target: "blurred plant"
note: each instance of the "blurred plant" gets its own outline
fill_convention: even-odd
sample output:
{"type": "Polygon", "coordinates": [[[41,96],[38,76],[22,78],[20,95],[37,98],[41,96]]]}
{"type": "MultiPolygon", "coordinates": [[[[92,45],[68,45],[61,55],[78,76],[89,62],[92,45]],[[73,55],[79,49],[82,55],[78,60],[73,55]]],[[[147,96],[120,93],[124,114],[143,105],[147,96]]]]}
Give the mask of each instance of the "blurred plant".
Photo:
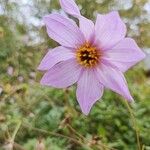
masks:
{"type": "MultiPolygon", "coordinates": [[[[37,73],[36,69],[41,58],[47,51],[48,47],[53,47],[57,45],[46,36],[45,28],[38,23],[42,16],[58,9],[59,9],[58,1],[54,0],[32,0],[28,1],[6,0],[8,1],[1,0],[0,3],[0,150],[3,149],[5,144],[9,146],[9,139],[8,132],[12,136],[18,123],[17,121],[23,121],[15,137],[15,149],[20,150],[33,150],[36,146],[38,137],[42,137],[46,150],[71,150],[87,150],[91,145],[91,149],[98,150],[99,148],[95,147],[97,142],[110,148],[121,150],[133,150],[137,149],[136,135],[130,115],[122,99],[117,95],[107,90],[104,95],[103,99],[100,104],[98,101],[87,118],[81,114],[75,97],[75,87],[69,88],[63,91],[46,88],[41,87],[38,83],[41,77],[41,73],[37,73]],[[68,138],[47,134],[50,132],[57,134],[66,135],[72,138],[76,138],[77,142],[74,142],[68,138]],[[69,129],[68,125],[62,125],[62,121],[68,117],[68,113],[70,118],[69,125],[73,129],[69,129]],[[7,71],[10,66],[13,68],[13,74],[10,76],[7,71]],[[79,141],[83,142],[82,137],[84,137],[84,146],[77,143],[79,141]],[[28,15],[31,16],[25,19],[28,15]],[[72,131],[74,128],[75,132],[72,131]]],[[[149,0],[143,0],[123,1],[115,0],[76,0],[80,5],[82,13],[87,17],[93,20],[95,19],[95,14],[99,12],[103,12],[105,13],[112,10],[119,10],[122,17],[127,24],[129,33],[128,36],[134,37],[140,46],[147,49],[150,47],[149,32],[150,21],[149,18],[149,0]]],[[[126,77],[130,88],[133,92],[133,96],[136,102],[130,106],[136,120],[136,126],[140,134],[139,134],[141,149],[146,150],[150,149],[150,115],[150,79],[145,74],[142,63],[127,72],[126,77]]]]}

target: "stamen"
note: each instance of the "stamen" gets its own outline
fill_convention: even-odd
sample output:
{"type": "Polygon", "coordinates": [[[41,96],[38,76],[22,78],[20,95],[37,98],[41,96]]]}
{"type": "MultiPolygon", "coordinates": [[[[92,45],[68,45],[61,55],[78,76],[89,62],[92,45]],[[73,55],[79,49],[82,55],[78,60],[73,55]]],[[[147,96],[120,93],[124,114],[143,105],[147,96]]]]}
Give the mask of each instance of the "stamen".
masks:
{"type": "Polygon", "coordinates": [[[84,45],[77,49],[76,57],[79,64],[87,68],[87,67],[89,68],[94,67],[98,64],[100,59],[99,59],[101,55],[99,49],[95,48],[97,47],[92,46],[88,43],[85,43],[84,45]]]}

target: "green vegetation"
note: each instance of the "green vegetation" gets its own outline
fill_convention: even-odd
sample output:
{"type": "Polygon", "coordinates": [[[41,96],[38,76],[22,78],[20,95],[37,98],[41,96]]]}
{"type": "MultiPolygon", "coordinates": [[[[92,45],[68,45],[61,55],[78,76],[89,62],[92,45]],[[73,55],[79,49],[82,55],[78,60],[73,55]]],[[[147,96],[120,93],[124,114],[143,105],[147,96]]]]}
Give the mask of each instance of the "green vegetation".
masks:
{"type": "MultiPolygon", "coordinates": [[[[42,16],[60,8],[58,0],[25,0],[21,1],[13,0],[2,0],[0,3],[0,150],[13,150],[8,148],[14,139],[14,150],[30,150],[37,149],[39,143],[44,144],[46,150],[108,150],[112,149],[121,150],[150,150],[150,79],[144,70],[144,63],[142,62],[126,73],[126,77],[129,85],[130,90],[136,102],[129,106],[120,96],[108,90],[104,94],[102,100],[96,103],[88,117],[84,116],[81,112],[75,96],[75,86],[67,89],[60,90],[46,87],[42,87],[39,83],[42,73],[37,71],[37,67],[40,61],[49,48],[57,46],[47,35],[45,29],[40,23],[42,16]],[[140,148],[138,148],[137,136],[140,142],[140,148]]],[[[120,14],[128,27],[128,36],[133,37],[141,48],[146,49],[150,48],[150,42],[149,38],[150,32],[150,2],[147,0],[121,0],[77,0],[78,4],[80,4],[82,12],[85,16],[94,20],[96,13],[104,13],[113,10],[119,10],[120,14]]]]}

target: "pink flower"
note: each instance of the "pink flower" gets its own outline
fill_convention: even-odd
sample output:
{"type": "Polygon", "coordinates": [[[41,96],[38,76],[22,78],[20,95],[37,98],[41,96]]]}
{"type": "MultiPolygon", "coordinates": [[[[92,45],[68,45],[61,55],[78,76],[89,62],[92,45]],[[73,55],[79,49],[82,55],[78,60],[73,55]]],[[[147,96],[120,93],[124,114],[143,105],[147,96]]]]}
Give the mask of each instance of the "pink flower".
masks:
{"type": "Polygon", "coordinates": [[[123,74],[127,70],[145,57],[145,55],[139,48],[134,40],[130,38],[126,38],[126,27],[119,15],[118,12],[114,11],[104,15],[100,14],[97,15],[97,19],[95,24],[90,20],[86,18],[81,15],[78,7],[73,0],[60,0],[61,8],[67,13],[79,19],[79,28],[74,21],[70,19],[59,14],[51,14],[44,17],[44,19],[49,37],[58,42],[61,46],[55,48],[49,51],[43,59],[39,65],[38,69],[43,71],[47,71],[43,77],[41,81],[42,85],[50,86],[58,88],[65,88],[77,83],[77,89],[76,93],[77,99],[83,113],[86,115],[89,113],[91,108],[96,101],[102,97],[103,93],[105,87],[121,95],[129,101],[133,101],[132,97],[127,86],[127,83],[123,74]]]}

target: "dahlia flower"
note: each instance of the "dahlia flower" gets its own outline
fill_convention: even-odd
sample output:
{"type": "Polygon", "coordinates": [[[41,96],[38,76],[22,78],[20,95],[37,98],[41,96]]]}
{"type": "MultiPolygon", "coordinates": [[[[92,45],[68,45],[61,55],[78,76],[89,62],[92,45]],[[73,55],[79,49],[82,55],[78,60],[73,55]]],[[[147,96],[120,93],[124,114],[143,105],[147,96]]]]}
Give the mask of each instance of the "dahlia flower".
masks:
{"type": "Polygon", "coordinates": [[[60,3],[63,10],[70,15],[71,15],[79,20],[79,28],[74,21],[65,16],[58,14],[54,14],[46,15],[43,20],[46,25],[48,36],[60,44],[60,46],[48,51],[48,52],[39,65],[38,69],[46,72],[41,80],[41,84],[57,88],[65,88],[77,83],[76,97],[82,111],[87,116],[95,102],[101,98],[103,94],[104,88],[110,89],[115,92],[119,94],[129,101],[134,101],[130,93],[123,73],[140,61],[146,56],[140,49],[134,40],[125,36],[127,31],[125,23],[121,19],[117,11],[113,11],[107,14],[98,14],[95,24],[90,20],[81,15],[79,9],[74,0],[60,0],[60,3]]]}

